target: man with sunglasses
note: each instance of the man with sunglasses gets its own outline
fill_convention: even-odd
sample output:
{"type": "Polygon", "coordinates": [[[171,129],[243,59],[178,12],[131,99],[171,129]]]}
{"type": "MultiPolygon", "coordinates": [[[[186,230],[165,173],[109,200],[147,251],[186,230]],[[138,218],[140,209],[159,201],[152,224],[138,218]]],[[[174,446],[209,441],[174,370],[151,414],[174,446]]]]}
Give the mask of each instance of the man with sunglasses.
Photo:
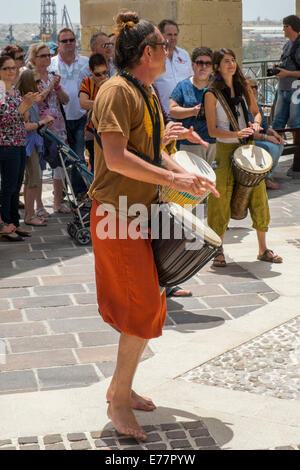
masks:
{"type": "Polygon", "coordinates": [[[202,104],[204,92],[207,89],[209,80],[212,73],[212,50],[207,47],[197,47],[192,54],[192,66],[194,73],[192,76],[178,83],[171,95],[170,102],[170,116],[182,122],[183,126],[189,129],[192,125],[196,133],[205,141],[209,143],[208,148],[202,145],[191,143],[189,140],[179,141],[177,145],[180,146],[180,150],[190,151],[207,161],[211,165],[214,159],[216,149],[215,140],[209,136],[205,115],[200,116],[203,104],[202,104]]]}
{"type": "Polygon", "coordinates": [[[166,72],[159,77],[155,82],[155,85],[159,92],[161,103],[166,113],[169,114],[169,99],[173,90],[179,82],[193,75],[193,71],[190,58],[188,52],[182,49],[177,46],[179,31],[178,25],[172,20],[165,19],[161,21],[158,27],[164,38],[164,39],[168,41],[168,55],[166,61],[166,72]]]}
{"type": "Polygon", "coordinates": [[[276,129],[284,128],[289,120],[290,127],[300,127],[300,115],[299,98],[300,62],[300,18],[295,15],[291,15],[283,19],[283,27],[285,35],[288,40],[284,46],[281,58],[281,66],[276,68],[280,72],[276,75],[279,79],[278,96],[276,104],[274,117],[272,127],[276,129]]]}
{"type": "Polygon", "coordinates": [[[90,41],[90,46],[92,54],[99,54],[103,55],[106,59],[108,63],[109,67],[109,78],[119,71],[114,64],[113,60],[114,48],[114,43],[106,33],[102,32],[98,32],[93,35],[90,41]]]}
{"type": "MultiPolygon", "coordinates": [[[[84,151],[85,145],[84,130],[86,122],[86,111],[81,108],[78,95],[81,83],[84,78],[90,76],[89,67],[89,61],[88,57],[78,55],[76,52],[76,38],[74,32],[68,28],[64,28],[58,34],[58,55],[52,58],[51,62],[50,71],[55,73],[61,76],[61,85],[69,96],[69,102],[64,108],[66,119],[66,125],[69,145],[84,163],[84,151]]],[[[79,173],[74,169],[71,174],[71,180],[75,196],[86,192],[86,187],[79,173]]]]}

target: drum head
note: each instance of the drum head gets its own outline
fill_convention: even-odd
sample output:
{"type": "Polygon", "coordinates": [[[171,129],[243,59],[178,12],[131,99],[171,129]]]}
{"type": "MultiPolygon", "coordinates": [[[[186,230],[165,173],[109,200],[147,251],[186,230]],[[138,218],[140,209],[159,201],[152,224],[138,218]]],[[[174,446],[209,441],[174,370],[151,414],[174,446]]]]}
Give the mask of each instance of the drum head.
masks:
{"type": "Polygon", "coordinates": [[[190,152],[184,151],[179,151],[174,154],[173,159],[188,172],[197,174],[198,175],[204,177],[208,179],[212,182],[216,182],[216,177],[215,173],[209,164],[205,160],[198,156],[190,152]]]}
{"type": "Polygon", "coordinates": [[[207,242],[215,246],[219,247],[222,245],[222,241],[218,235],[209,227],[206,225],[197,217],[191,212],[185,209],[181,206],[177,204],[173,203],[168,203],[170,211],[175,218],[181,221],[184,226],[189,230],[198,238],[203,239],[207,242]]]}
{"type": "Polygon", "coordinates": [[[273,160],[269,152],[262,148],[254,145],[245,145],[236,149],[233,155],[233,159],[236,166],[242,169],[251,173],[261,174],[270,171],[273,165],[273,160]]]}

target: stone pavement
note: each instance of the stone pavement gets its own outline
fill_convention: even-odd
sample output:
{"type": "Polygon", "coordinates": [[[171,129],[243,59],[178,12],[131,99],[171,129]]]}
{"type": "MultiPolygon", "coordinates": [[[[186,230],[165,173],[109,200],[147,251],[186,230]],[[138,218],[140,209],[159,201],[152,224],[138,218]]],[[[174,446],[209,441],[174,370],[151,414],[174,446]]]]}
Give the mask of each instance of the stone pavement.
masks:
{"type": "MultiPolygon", "coordinates": [[[[191,298],[172,298],[168,300],[168,315],[163,337],[149,343],[136,379],[139,390],[152,394],[159,406],[155,413],[137,413],[142,426],[148,426],[148,440],[144,445],[118,436],[112,429],[105,412],[105,390],[115,364],[118,334],[103,322],[97,311],[94,280],[92,247],[79,247],[67,236],[66,227],[69,216],[51,216],[48,227],[32,229],[32,237],[22,244],[0,243],[0,345],[6,352],[5,362],[0,359],[0,448],[30,449],[60,448],[71,449],[142,448],[146,450],[180,449],[297,448],[300,442],[299,412],[292,412],[299,402],[299,310],[297,305],[299,270],[295,261],[299,257],[300,237],[300,182],[286,177],[285,173],[291,161],[285,157],[278,168],[282,190],[269,193],[272,221],[269,235],[270,245],[284,257],[284,264],[274,266],[256,261],[256,242],[249,218],[244,221],[231,221],[226,237],[227,267],[217,270],[208,265],[196,277],[184,284],[194,292],[191,298]],[[262,423],[270,430],[259,439],[257,435],[262,423]],[[277,407],[272,417],[266,412],[271,407],[277,407]]],[[[45,183],[46,201],[50,204],[51,186],[45,183]]]]}

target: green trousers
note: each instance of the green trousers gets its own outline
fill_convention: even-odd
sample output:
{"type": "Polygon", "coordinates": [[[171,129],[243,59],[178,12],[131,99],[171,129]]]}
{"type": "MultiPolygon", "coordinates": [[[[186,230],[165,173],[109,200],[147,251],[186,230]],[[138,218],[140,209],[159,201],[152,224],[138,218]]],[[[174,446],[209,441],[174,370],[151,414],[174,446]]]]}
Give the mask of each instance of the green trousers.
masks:
{"type": "MultiPolygon", "coordinates": [[[[208,220],[208,224],[219,236],[223,236],[227,228],[231,215],[231,210],[230,206],[234,185],[234,178],[231,163],[231,157],[233,153],[240,145],[238,144],[230,144],[217,142],[216,147],[216,153],[215,160],[217,164],[216,172],[216,187],[220,194],[220,198],[216,198],[214,195],[210,194],[208,198],[208,210],[207,214],[208,220]]],[[[248,206],[252,220],[254,229],[263,232],[267,232],[270,220],[270,216],[268,198],[264,179],[259,185],[253,188],[248,206]]]]}

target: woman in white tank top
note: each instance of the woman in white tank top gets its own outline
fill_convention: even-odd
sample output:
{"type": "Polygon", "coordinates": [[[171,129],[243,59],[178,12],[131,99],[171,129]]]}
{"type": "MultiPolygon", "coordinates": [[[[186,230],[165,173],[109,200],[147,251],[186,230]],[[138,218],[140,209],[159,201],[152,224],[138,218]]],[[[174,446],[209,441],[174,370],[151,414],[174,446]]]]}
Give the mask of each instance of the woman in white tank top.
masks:
{"type": "MultiPolygon", "coordinates": [[[[208,200],[208,224],[223,240],[231,215],[230,205],[234,186],[234,178],[231,166],[231,157],[233,153],[240,145],[241,140],[251,137],[259,138],[260,124],[262,118],[252,91],[238,66],[234,52],[223,48],[214,52],[212,61],[214,74],[210,87],[205,96],[205,106],[207,125],[210,136],[217,139],[215,160],[217,181],[216,186],[221,198],[217,199],[211,195],[208,200]],[[239,132],[233,129],[225,111],[217,96],[216,91],[222,94],[229,106],[239,126],[239,132]],[[248,109],[254,117],[254,124],[248,122],[248,109]]],[[[258,246],[259,253],[257,258],[260,260],[278,263],[282,262],[282,258],[266,247],[266,235],[270,219],[268,199],[264,180],[259,185],[253,188],[249,204],[249,209],[254,228],[257,232],[258,246]]],[[[214,267],[220,267],[227,266],[222,247],[214,261],[214,267]]]]}

